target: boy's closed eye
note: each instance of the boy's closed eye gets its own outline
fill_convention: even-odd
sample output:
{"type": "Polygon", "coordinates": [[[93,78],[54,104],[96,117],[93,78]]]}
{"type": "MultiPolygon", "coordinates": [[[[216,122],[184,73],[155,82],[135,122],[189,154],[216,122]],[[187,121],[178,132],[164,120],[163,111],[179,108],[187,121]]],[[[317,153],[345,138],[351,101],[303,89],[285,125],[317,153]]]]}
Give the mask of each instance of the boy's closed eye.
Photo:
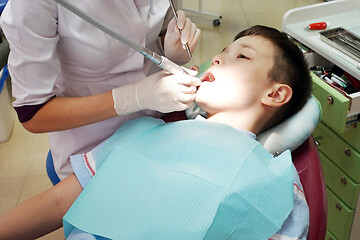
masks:
{"type": "Polygon", "coordinates": [[[251,59],[243,54],[239,54],[237,57],[237,58],[242,59],[250,60],[251,59]]]}

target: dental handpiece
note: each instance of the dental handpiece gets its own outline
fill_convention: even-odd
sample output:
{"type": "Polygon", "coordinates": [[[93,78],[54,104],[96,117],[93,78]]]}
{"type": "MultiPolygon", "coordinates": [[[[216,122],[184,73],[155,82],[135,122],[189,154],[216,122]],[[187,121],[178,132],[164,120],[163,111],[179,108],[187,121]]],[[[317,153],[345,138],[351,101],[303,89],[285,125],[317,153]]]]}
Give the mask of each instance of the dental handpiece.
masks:
{"type": "Polygon", "coordinates": [[[179,74],[189,74],[188,72],[184,70],[185,69],[181,67],[167,58],[163,56],[161,56],[145,48],[143,48],[141,52],[140,50],[140,53],[153,62],[162,69],[165,70],[174,75],[179,74]]]}
{"type": "Polygon", "coordinates": [[[144,47],[142,47],[129,39],[121,35],[114,31],[98,20],[90,16],[80,9],[66,1],[62,0],[53,0],[76,15],[95,27],[105,33],[116,39],[122,43],[140,53],[147,58],[153,62],[162,69],[167,71],[172,74],[188,74],[184,69],[175,63],[163,56],[161,56],[144,47]]]}

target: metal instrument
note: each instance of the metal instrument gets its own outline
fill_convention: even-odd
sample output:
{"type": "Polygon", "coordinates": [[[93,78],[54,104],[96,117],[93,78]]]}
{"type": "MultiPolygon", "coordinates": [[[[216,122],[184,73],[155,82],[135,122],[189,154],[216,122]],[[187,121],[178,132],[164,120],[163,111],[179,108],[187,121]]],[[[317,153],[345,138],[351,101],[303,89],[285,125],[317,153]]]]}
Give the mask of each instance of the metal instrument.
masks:
{"type": "MultiPolygon", "coordinates": [[[[176,23],[178,23],[178,19],[176,11],[173,3],[172,0],[169,0],[169,3],[173,13],[176,23]]],[[[192,66],[195,66],[191,52],[187,43],[185,44],[184,45],[186,50],[190,58],[192,66]]],[[[179,29],[180,33],[181,35],[182,33],[182,29],[179,29]]]]}
{"type": "Polygon", "coordinates": [[[347,30],[343,28],[339,27],[337,28],[331,29],[326,31],[320,32],[320,39],[331,46],[337,49],[356,60],[356,61],[360,62],[360,37],[347,30]]]}

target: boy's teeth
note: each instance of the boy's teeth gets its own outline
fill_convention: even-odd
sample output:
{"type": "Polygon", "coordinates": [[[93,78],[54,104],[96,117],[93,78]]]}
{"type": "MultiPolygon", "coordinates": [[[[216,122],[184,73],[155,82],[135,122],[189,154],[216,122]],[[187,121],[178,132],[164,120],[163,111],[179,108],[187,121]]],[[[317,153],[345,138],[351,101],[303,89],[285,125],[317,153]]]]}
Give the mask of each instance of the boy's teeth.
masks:
{"type": "Polygon", "coordinates": [[[214,75],[210,73],[208,77],[209,81],[211,81],[211,82],[215,80],[215,79],[214,75]]]}
{"type": "Polygon", "coordinates": [[[203,83],[205,81],[213,82],[215,79],[214,75],[212,73],[208,72],[209,73],[206,73],[204,77],[202,79],[203,83]]]}

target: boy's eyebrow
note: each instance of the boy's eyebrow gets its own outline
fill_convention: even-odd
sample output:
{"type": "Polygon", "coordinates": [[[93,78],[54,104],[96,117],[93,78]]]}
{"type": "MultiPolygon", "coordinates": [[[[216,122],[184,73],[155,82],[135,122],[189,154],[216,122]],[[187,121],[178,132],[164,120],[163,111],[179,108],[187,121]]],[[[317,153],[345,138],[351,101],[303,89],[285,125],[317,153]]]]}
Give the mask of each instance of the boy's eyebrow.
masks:
{"type": "Polygon", "coordinates": [[[244,48],[249,49],[255,52],[256,53],[258,53],[258,51],[253,47],[249,45],[242,43],[240,43],[241,47],[244,48]]]}
{"type": "MultiPolygon", "coordinates": [[[[242,43],[240,43],[241,47],[244,48],[249,49],[255,52],[256,53],[258,53],[258,51],[253,47],[249,45],[242,43]]],[[[227,50],[228,47],[225,47],[221,52],[221,53],[227,50]]]]}

